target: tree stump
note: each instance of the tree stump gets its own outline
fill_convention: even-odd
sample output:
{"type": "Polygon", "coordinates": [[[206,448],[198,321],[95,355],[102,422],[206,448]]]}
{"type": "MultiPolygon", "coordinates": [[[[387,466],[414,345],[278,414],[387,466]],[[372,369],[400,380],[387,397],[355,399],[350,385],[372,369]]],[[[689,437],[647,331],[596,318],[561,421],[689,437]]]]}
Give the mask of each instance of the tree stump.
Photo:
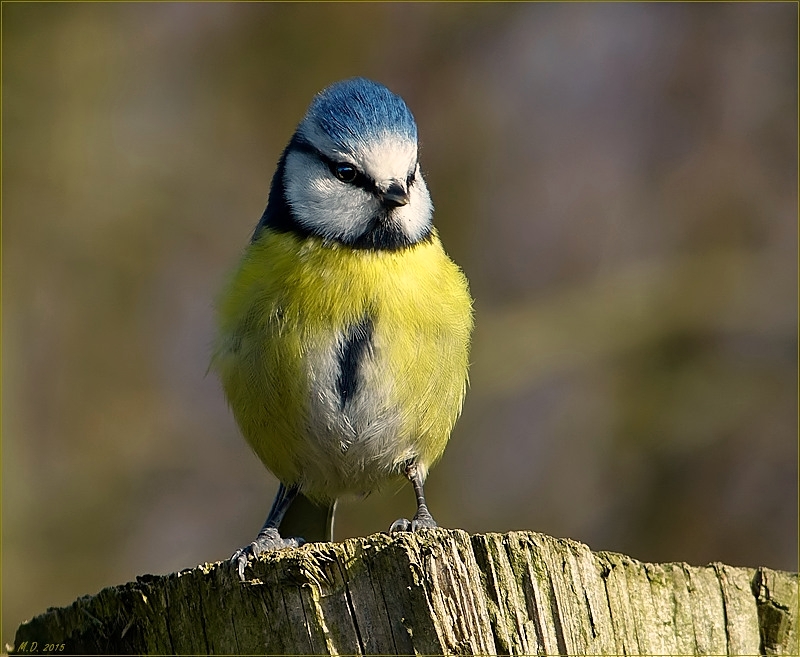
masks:
{"type": "Polygon", "coordinates": [[[53,608],[18,627],[13,653],[194,654],[381,654],[467,655],[472,654],[544,655],[798,655],[798,575],[764,568],[739,568],[717,563],[698,568],[684,563],[646,564],[616,553],[593,552],[583,544],[530,532],[470,535],[462,531],[438,529],[350,539],[340,543],[318,543],[272,553],[252,562],[243,584],[230,564],[221,561],[166,576],[140,576],[135,582],[107,588],[94,596],[82,597],[66,608],[53,608]]]}

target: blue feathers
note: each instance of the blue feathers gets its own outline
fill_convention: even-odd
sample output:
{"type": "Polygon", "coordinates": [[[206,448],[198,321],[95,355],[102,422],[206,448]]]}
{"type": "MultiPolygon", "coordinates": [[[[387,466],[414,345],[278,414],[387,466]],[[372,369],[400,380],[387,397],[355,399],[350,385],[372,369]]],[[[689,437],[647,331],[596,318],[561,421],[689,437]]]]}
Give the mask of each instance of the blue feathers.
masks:
{"type": "Polygon", "coordinates": [[[364,78],[352,78],[331,85],[319,93],[312,102],[309,108],[306,119],[314,121],[339,147],[348,149],[359,143],[363,143],[384,135],[392,134],[417,142],[417,128],[413,116],[403,100],[384,86],[364,78]]]}

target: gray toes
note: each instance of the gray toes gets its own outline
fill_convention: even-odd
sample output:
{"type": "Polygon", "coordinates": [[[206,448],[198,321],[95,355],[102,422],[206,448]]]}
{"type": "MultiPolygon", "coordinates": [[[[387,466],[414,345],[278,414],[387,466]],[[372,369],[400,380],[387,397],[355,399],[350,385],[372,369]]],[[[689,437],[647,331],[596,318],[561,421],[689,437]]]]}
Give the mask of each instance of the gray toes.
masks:
{"type": "Polygon", "coordinates": [[[412,522],[405,518],[401,518],[392,523],[389,529],[390,533],[412,531],[412,522]]]}
{"type": "Polygon", "coordinates": [[[230,562],[237,565],[238,574],[241,581],[246,581],[245,574],[245,570],[251,557],[255,557],[261,554],[289,547],[298,547],[305,543],[304,539],[297,537],[282,538],[276,529],[270,528],[261,531],[255,540],[249,545],[239,549],[232,555],[230,562]]]}

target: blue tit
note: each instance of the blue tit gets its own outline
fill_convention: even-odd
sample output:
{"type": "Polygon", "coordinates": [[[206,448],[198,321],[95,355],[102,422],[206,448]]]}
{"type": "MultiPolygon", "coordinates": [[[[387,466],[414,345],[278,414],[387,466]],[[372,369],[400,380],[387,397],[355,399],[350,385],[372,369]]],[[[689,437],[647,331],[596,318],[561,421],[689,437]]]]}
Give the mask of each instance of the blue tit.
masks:
{"type": "Polygon", "coordinates": [[[332,540],[333,515],[337,499],[346,494],[364,495],[387,483],[411,481],[418,507],[412,521],[398,519],[391,531],[436,527],[422,489],[430,467],[442,454],[461,409],[466,390],[473,306],[466,277],[445,253],[432,221],[433,205],[418,160],[417,125],[404,101],[384,86],[360,77],[335,83],[317,94],[279,159],[266,208],[243,255],[217,302],[218,330],[212,361],[242,434],[261,461],[280,481],[276,499],[256,540],[232,555],[242,579],[249,556],[309,541],[332,540]]]}

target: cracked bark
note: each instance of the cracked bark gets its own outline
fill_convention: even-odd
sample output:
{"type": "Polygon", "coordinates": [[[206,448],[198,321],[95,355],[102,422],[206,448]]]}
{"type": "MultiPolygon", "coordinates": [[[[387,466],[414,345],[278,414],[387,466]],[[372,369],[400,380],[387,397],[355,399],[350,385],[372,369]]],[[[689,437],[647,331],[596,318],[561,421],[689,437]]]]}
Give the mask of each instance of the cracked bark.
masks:
{"type": "Polygon", "coordinates": [[[62,653],[136,654],[340,654],[687,655],[798,655],[798,576],[764,568],[737,568],[718,563],[699,568],[682,563],[645,564],[620,554],[590,551],[586,545],[530,532],[468,536],[464,531],[439,529],[391,536],[379,534],[332,544],[312,544],[271,554],[252,564],[249,583],[241,584],[234,569],[224,561],[162,577],[142,576],[135,582],[105,589],[61,609],[51,609],[18,627],[15,643],[17,653],[44,652],[46,645],[65,644],[62,653]]]}

